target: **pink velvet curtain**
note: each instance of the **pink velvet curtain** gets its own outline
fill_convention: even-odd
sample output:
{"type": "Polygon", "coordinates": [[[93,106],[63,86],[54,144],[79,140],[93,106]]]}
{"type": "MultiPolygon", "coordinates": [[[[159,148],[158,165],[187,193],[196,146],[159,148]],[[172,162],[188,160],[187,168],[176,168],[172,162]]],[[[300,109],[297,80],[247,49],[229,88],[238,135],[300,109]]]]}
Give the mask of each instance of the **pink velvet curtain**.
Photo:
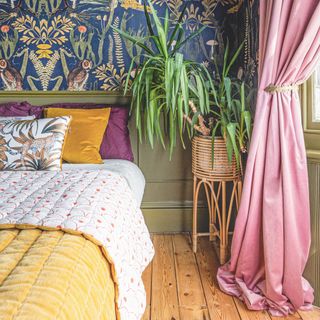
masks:
{"type": "Polygon", "coordinates": [[[320,0],[260,0],[260,48],[259,87],[253,135],[247,165],[242,199],[235,227],[231,253],[231,261],[219,269],[218,278],[221,289],[229,294],[235,295],[244,300],[248,308],[256,310],[267,309],[274,315],[284,315],[292,312],[296,309],[310,307],[313,300],[313,290],[302,274],[307,260],[310,243],[309,196],[306,157],[303,133],[301,122],[301,111],[299,98],[297,90],[285,90],[284,86],[302,83],[310,76],[319,61],[320,55],[320,0]],[[270,93],[264,90],[271,84],[282,88],[270,93]]]}

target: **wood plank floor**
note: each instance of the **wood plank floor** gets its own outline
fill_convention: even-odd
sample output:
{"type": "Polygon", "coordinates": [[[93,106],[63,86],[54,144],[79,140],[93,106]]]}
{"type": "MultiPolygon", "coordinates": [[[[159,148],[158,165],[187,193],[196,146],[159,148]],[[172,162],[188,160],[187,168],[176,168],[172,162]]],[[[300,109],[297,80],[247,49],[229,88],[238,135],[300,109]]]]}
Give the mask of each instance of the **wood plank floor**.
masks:
{"type": "Polygon", "coordinates": [[[249,311],[241,301],[225,294],[219,290],[216,278],[216,272],[219,265],[215,252],[208,238],[200,238],[197,254],[195,256],[192,251],[190,238],[188,234],[178,234],[170,235],[158,234],[152,236],[156,254],[152,262],[144,273],[143,278],[147,293],[147,308],[142,320],[273,320],[280,319],[295,320],[299,319],[304,320],[320,320],[320,310],[315,308],[312,312],[300,312],[288,317],[277,318],[271,316],[266,312],[249,311]]]}

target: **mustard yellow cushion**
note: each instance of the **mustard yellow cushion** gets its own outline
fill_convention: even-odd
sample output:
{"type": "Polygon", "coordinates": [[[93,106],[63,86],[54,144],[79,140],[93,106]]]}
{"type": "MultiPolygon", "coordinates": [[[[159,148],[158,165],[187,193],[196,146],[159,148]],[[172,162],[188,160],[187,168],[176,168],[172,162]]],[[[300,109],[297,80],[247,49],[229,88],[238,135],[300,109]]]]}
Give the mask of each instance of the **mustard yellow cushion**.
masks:
{"type": "Polygon", "coordinates": [[[70,125],[70,129],[66,139],[63,151],[63,160],[70,163],[87,163],[100,164],[102,161],[99,151],[103,136],[107,126],[111,110],[110,108],[96,109],[76,109],[54,108],[47,108],[44,113],[46,118],[50,118],[64,116],[71,116],[72,120],[70,125]]]}

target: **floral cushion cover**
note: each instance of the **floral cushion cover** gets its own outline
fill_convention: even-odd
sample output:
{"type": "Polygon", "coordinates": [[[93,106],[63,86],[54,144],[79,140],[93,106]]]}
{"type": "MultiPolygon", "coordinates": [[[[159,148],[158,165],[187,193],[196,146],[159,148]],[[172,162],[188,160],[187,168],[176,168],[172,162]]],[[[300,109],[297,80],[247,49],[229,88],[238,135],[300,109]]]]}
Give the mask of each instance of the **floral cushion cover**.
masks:
{"type": "Polygon", "coordinates": [[[53,118],[32,120],[0,120],[0,170],[19,171],[50,170],[61,170],[61,156],[66,133],[71,119],[70,117],[53,118]]]}

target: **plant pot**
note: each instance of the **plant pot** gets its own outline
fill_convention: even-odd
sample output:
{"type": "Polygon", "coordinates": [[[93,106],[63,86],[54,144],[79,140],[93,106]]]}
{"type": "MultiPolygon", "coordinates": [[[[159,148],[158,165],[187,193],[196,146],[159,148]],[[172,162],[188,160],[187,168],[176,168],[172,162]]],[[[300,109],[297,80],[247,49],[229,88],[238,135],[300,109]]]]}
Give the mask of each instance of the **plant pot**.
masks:
{"type": "Polygon", "coordinates": [[[234,155],[231,162],[228,161],[228,157],[227,153],[226,144],[222,137],[215,137],[214,148],[214,158],[212,164],[212,144],[211,137],[199,136],[195,136],[192,140],[192,170],[193,174],[199,178],[214,180],[219,180],[228,181],[238,179],[241,177],[241,171],[239,166],[238,168],[234,155]]]}

